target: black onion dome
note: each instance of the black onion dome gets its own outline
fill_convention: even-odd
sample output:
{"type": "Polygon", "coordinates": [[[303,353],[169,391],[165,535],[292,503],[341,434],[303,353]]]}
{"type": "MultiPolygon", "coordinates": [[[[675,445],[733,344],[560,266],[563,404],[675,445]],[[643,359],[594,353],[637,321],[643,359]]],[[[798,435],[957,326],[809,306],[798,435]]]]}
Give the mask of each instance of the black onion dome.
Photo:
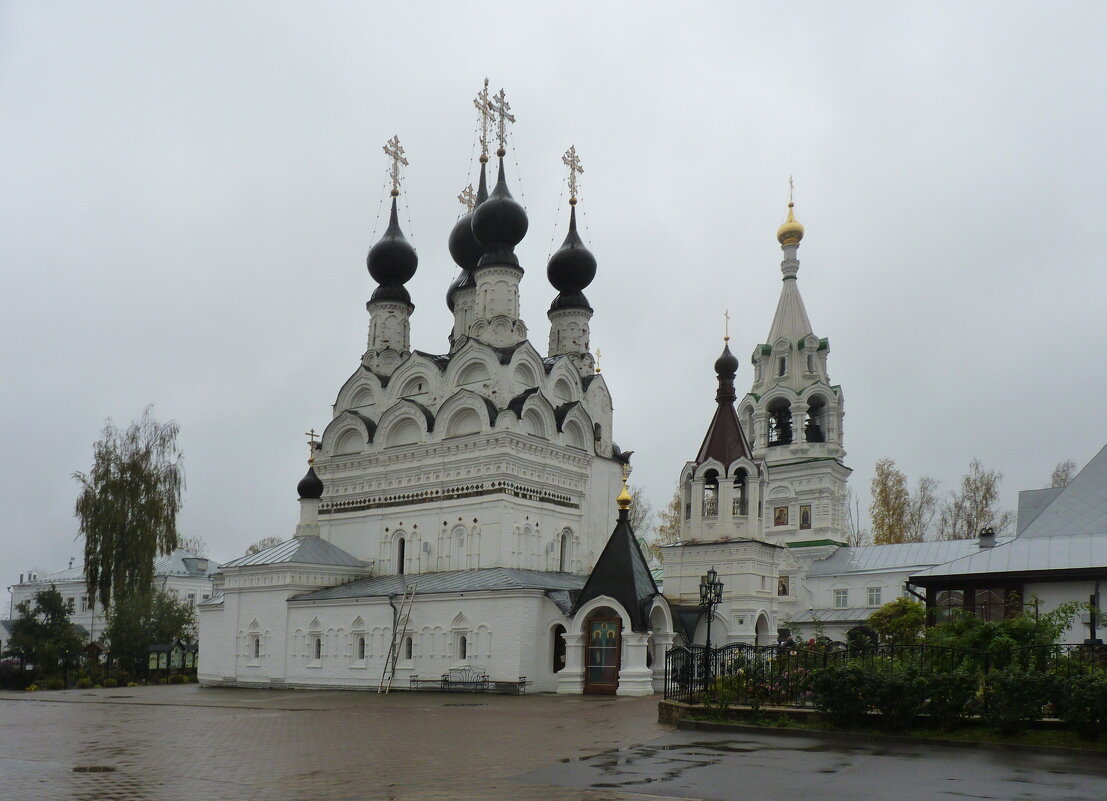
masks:
{"type": "Polygon", "coordinates": [[[472,229],[476,239],[485,250],[485,255],[481,257],[481,262],[500,259],[517,264],[512,250],[524,237],[530,225],[525,209],[512,196],[506,184],[503,161],[501,156],[496,185],[486,200],[475,209],[472,220],[472,229]]]}
{"type": "Polygon", "coordinates": [[[563,244],[550,258],[547,268],[547,277],[551,284],[562,294],[579,293],[591,283],[596,276],[597,264],[595,257],[585,246],[578,234],[576,222],[575,205],[571,209],[569,229],[563,244]]]}
{"type": "Polygon", "coordinates": [[[369,303],[377,301],[393,301],[412,306],[411,298],[408,291],[404,286],[397,284],[382,284],[375,289],[370,298],[369,303]]]}
{"type": "Polygon", "coordinates": [[[381,286],[400,287],[414,276],[419,261],[415,249],[405,238],[398,223],[396,198],[393,197],[389,224],[383,236],[369,251],[367,261],[369,271],[374,280],[381,286]]]}
{"type": "Polygon", "coordinates": [[[453,312],[455,308],[455,297],[457,292],[465,288],[474,287],[476,285],[471,272],[463,268],[459,274],[450,285],[446,294],[446,300],[449,311],[453,312]]]}
{"type": "Polygon", "coordinates": [[[728,344],[725,344],[723,352],[716,361],[714,367],[719,378],[728,378],[733,379],[739,367],[739,360],[730,352],[728,344]]]}
{"type": "Polygon", "coordinates": [[[309,466],[309,469],[303,478],[298,482],[297,489],[300,499],[320,499],[324,490],[324,485],[315,472],[313,466],[309,466]]]}
{"type": "Polygon", "coordinates": [[[473,234],[472,220],[475,212],[471,211],[462,216],[457,222],[451,231],[448,242],[448,248],[451,256],[456,264],[464,270],[471,270],[475,269],[484,250],[473,234]]]}

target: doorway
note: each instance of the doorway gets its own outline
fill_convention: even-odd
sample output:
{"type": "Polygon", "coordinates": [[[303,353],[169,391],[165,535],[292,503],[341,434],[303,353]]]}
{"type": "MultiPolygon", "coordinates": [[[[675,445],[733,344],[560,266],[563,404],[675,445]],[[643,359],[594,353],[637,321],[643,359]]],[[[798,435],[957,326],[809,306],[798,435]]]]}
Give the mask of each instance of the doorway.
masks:
{"type": "Polygon", "coordinates": [[[618,687],[618,677],[620,665],[622,620],[618,618],[593,617],[589,620],[587,625],[588,639],[584,692],[594,694],[615,694],[618,687]]]}

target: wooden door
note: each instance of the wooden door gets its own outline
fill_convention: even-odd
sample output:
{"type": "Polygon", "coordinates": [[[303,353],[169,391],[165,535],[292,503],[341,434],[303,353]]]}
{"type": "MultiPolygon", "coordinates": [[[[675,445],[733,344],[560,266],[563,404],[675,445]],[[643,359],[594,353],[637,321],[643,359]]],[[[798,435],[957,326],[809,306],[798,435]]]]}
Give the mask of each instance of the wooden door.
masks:
{"type": "Polygon", "coordinates": [[[621,650],[621,620],[617,618],[593,618],[588,621],[588,641],[584,691],[588,693],[603,694],[615,694],[618,684],[621,650]]]}

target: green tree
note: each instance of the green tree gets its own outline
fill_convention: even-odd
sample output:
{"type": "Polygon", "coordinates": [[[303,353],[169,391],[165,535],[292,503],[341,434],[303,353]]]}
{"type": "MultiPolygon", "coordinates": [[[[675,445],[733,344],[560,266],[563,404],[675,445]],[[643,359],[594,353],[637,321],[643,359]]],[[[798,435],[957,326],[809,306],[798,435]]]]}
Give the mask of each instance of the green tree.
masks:
{"type": "Polygon", "coordinates": [[[168,643],[181,639],[187,641],[195,640],[196,633],[195,611],[186,601],[180,600],[171,594],[160,590],[119,595],[107,613],[107,623],[104,633],[112,658],[125,669],[132,670],[146,659],[149,645],[168,643]]]}
{"type": "Polygon", "coordinates": [[[982,528],[990,527],[999,535],[1012,524],[1014,516],[1010,511],[998,509],[999,485],[1002,475],[999,471],[984,469],[980,461],[974,459],[970,464],[968,473],[963,477],[959,491],[952,491],[942,507],[938,521],[938,538],[943,540],[968,539],[978,536],[982,528]]]}
{"type": "Polygon", "coordinates": [[[73,664],[80,653],[84,638],[74,629],[70,619],[71,608],[55,587],[36,593],[32,601],[25,601],[16,606],[17,616],[11,627],[12,631],[6,655],[18,658],[34,666],[40,674],[48,675],[59,673],[67,658],[73,664]]]}
{"type": "Polygon", "coordinates": [[[141,418],[122,432],[109,420],[93,450],[93,466],[90,472],[73,474],[81,488],[75,507],[80,533],[85,539],[85,568],[89,592],[107,609],[115,596],[148,590],[152,581],[154,560],[158,554],[168,554],[178,546],[176,519],[181,505],[184,480],[181,453],[176,442],[179,428],[175,422],[161,423],[154,419],[148,406],[141,418]]]}
{"type": "Polygon", "coordinates": [[[904,473],[896,468],[893,459],[885,457],[876,462],[871,483],[872,497],[870,508],[870,517],[874,544],[885,544],[903,542],[907,527],[910,498],[904,473]]]}
{"type": "Polygon", "coordinates": [[[882,643],[897,645],[908,645],[917,642],[924,629],[926,620],[926,610],[923,604],[908,598],[901,597],[883,605],[873,612],[868,619],[868,624],[878,635],[882,643]]]}

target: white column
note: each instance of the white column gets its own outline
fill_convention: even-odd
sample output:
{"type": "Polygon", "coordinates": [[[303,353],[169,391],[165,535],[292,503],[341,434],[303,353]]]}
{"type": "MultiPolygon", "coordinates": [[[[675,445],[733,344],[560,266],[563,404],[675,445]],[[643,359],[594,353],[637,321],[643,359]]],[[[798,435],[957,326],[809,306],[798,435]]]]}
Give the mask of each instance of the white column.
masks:
{"type": "Polygon", "coordinates": [[[584,685],[584,644],[585,636],[581,634],[567,634],[563,635],[566,649],[566,664],[558,674],[557,694],[582,694],[584,685]]]}
{"type": "Polygon", "coordinates": [[[663,632],[655,631],[652,635],[654,645],[653,662],[652,670],[653,674],[652,685],[655,693],[664,693],[665,667],[665,654],[672,646],[675,635],[671,632],[663,632]]]}
{"type": "Polygon", "coordinates": [[[644,696],[653,694],[653,670],[645,665],[649,636],[647,632],[641,634],[626,630],[622,634],[623,661],[619,673],[619,682],[616,694],[623,696],[644,696]]]}

